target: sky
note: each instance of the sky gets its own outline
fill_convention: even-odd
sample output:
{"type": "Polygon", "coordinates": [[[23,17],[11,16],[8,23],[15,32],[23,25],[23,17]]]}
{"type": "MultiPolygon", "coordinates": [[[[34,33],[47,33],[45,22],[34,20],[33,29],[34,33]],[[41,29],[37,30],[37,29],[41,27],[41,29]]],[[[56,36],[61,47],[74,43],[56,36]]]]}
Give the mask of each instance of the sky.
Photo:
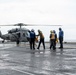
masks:
{"type": "MultiPolygon", "coordinates": [[[[76,25],[76,0],[0,0],[0,25],[8,25],[20,23],[30,24],[49,25],[62,25],[62,29],[63,29],[65,34],[64,39],[67,40],[76,40],[76,34],[74,33],[76,30],[75,31],[76,25]]],[[[57,31],[58,34],[58,28],[60,27],[55,26],[57,27],[53,26],[55,27],[51,26],[53,27],[49,26],[51,27],[43,26],[44,27],[39,26],[41,27],[25,27],[29,29],[30,29],[34,28],[37,32],[37,28],[38,29],[40,28],[43,32],[46,38],[46,40],[49,36],[49,31],[52,30],[52,29],[57,31]]],[[[6,31],[10,29],[14,27],[1,27],[0,29],[3,33],[8,32],[6,31]]]]}

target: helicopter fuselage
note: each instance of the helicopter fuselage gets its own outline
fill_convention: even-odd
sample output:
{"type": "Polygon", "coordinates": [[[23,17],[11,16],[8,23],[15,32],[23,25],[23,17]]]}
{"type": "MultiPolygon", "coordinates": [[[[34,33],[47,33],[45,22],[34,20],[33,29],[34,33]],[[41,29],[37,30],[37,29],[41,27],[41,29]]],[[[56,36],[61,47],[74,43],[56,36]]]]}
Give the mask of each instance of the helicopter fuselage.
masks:
{"type": "Polygon", "coordinates": [[[4,40],[17,41],[18,38],[20,42],[28,42],[28,39],[27,39],[29,31],[28,29],[24,29],[20,28],[19,29],[17,28],[15,29],[10,30],[9,29],[8,34],[2,35],[1,33],[1,38],[4,40]]]}

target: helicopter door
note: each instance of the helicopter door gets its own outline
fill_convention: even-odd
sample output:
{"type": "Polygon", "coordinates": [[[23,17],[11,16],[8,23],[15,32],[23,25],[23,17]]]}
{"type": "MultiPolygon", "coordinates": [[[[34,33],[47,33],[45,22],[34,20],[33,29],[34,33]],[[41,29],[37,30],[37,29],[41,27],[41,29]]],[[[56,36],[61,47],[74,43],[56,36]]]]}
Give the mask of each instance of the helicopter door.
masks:
{"type": "Polygon", "coordinates": [[[27,38],[27,32],[22,32],[21,35],[21,41],[23,42],[27,42],[28,41],[27,38]]]}
{"type": "Polygon", "coordinates": [[[20,40],[21,36],[21,34],[19,33],[17,33],[17,38],[15,38],[20,40]]]}
{"type": "Polygon", "coordinates": [[[25,37],[25,33],[23,33],[23,37],[25,37]]]}
{"type": "Polygon", "coordinates": [[[18,38],[20,38],[20,33],[16,34],[18,35],[18,38]]]}

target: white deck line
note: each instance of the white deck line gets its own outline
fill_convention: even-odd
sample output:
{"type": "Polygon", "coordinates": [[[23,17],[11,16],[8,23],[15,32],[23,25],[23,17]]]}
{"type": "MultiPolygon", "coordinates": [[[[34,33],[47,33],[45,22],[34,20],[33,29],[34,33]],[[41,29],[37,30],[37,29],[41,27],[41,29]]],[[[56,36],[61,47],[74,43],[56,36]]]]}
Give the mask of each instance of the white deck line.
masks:
{"type": "Polygon", "coordinates": [[[25,74],[32,75],[36,75],[31,73],[30,73],[17,69],[13,68],[11,69],[22,73],[25,74]]]}

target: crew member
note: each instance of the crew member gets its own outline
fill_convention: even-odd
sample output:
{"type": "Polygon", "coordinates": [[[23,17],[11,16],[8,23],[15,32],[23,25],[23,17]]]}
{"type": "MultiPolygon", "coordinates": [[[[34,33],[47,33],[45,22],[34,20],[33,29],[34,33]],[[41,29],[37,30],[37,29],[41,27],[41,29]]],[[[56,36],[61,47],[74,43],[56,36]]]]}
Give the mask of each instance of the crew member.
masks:
{"type": "Polygon", "coordinates": [[[50,31],[50,49],[53,48],[53,50],[57,49],[55,47],[55,33],[52,31],[50,31]]]}
{"type": "Polygon", "coordinates": [[[30,49],[33,49],[34,51],[35,47],[35,38],[36,36],[34,31],[33,28],[30,32],[30,49]]]}
{"type": "Polygon", "coordinates": [[[20,32],[19,34],[18,32],[17,36],[16,40],[17,38],[16,43],[18,47],[20,43],[20,32]]]}
{"type": "Polygon", "coordinates": [[[53,31],[55,35],[55,42],[54,40],[55,44],[55,50],[56,48],[56,43],[58,42],[57,37],[56,31],[54,29],[53,31]]]}
{"type": "Polygon", "coordinates": [[[63,39],[64,33],[62,29],[60,27],[59,29],[59,37],[60,47],[58,48],[62,49],[63,47],[63,39]]]}
{"type": "Polygon", "coordinates": [[[41,32],[43,31],[38,30],[38,35],[36,36],[40,36],[40,39],[37,49],[41,48],[40,47],[41,42],[43,45],[44,50],[45,48],[44,37],[43,33],[41,32]]]}

